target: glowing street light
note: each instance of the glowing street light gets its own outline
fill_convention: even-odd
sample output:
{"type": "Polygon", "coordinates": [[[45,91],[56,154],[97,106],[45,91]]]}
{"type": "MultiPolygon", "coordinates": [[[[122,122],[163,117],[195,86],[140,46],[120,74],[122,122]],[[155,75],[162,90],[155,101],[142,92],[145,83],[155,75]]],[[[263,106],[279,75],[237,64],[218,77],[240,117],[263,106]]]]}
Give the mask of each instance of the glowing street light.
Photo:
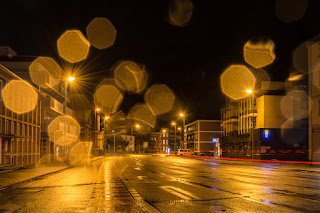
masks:
{"type": "Polygon", "coordinates": [[[134,126],[136,128],[140,128],[140,125],[138,124],[134,125],[132,127],[132,134],[133,136],[134,126]]]}
{"type": "Polygon", "coordinates": [[[69,78],[68,76],[68,81],[71,82],[75,80],[75,77],[71,76],[69,78]]]}
{"type": "MultiPolygon", "coordinates": [[[[185,117],[184,113],[180,113],[179,115],[183,120],[183,124],[182,129],[184,129],[185,123],[185,117]]],[[[181,136],[181,141],[182,139],[183,143],[182,144],[180,140],[180,148],[184,148],[184,137],[183,136],[183,141],[181,136]]]]}
{"type": "Polygon", "coordinates": [[[247,89],[246,91],[249,95],[250,93],[251,95],[252,91],[251,89],[247,89]]]}

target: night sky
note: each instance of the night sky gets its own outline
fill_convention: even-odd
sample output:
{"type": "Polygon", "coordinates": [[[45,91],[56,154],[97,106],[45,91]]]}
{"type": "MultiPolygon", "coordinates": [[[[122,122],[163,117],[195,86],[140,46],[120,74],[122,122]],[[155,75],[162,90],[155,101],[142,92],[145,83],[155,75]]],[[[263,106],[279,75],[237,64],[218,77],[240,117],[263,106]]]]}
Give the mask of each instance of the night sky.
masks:
{"type": "MultiPolygon", "coordinates": [[[[88,83],[88,90],[93,91],[92,82],[96,83],[103,77],[112,77],[110,69],[117,61],[128,59],[145,65],[149,73],[149,86],[155,83],[166,84],[173,90],[177,97],[177,106],[186,109],[188,114],[187,121],[198,119],[220,119],[220,107],[225,103],[225,98],[220,90],[219,77],[223,70],[231,64],[245,64],[242,52],[244,44],[249,40],[257,41],[271,39],[275,44],[276,59],[272,65],[267,66],[265,70],[270,74],[271,80],[286,80],[292,67],[292,53],[297,46],[320,33],[320,4],[317,0],[309,1],[307,10],[303,18],[291,23],[283,23],[275,16],[275,1],[270,0],[262,1],[247,1],[231,0],[227,1],[203,0],[193,1],[193,13],[190,22],[185,27],[179,27],[169,24],[168,11],[169,0],[148,0],[78,1],[38,1],[13,0],[1,2],[0,10],[1,30],[0,46],[9,46],[20,55],[45,56],[53,57],[60,65],[65,63],[58,55],[56,42],[62,33],[70,29],[80,29],[86,36],[86,27],[94,17],[104,17],[109,19],[117,30],[117,36],[114,46],[105,50],[99,50],[91,47],[88,59],[79,65],[85,67],[85,72],[94,74],[88,83]]],[[[134,103],[143,101],[143,95],[134,95],[126,94],[121,107],[126,113],[134,103]]]]}

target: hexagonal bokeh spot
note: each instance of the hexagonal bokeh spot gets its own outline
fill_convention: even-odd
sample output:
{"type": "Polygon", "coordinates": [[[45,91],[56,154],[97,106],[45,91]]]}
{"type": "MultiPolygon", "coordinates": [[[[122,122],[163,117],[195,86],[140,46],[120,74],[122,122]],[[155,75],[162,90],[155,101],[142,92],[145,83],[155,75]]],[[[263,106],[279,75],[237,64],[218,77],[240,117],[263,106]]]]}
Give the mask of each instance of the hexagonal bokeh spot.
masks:
{"type": "Polygon", "coordinates": [[[50,57],[38,57],[37,59],[33,61],[31,65],[29,66],[29,70],[30,76],[33,82],[42,87],[48,87],[46,86],[54,87],[58,84],[59,79],[61,75],[61,69],[59,65],[57,64],[55,60],[50,57]]]}
{"type": "Polygon", "coordinates": [[[131,61],[123,61],[117,65],[114,71],[115,81],[118,87],[126,91],[135,92],[133,93],[138,93],[142,92],[145,88],[147,84],[148,77],[146,72],[145,70],[140,68],[135,62],[131,61]]]}
{"type": "Polygon", "coordinates": [[[129,124],[130,127],[131,125],[133,129],[134,128],[134,131],[145,134],[152,130],[152,128],[154,128],[156,122],[156,118],[154,114],[152,112],[148,105],[144,104],[135,104],[130,110],[127,117],[129,124]],[[138,124],[139,126],[138,128],[133,127],[135,126],[138,124]]]}
{"type": "Polygon", "coordinates": [[[102,111],[108,115],[115,113],[118,109],[123,99],[123,94],[119,91],[117,87],[111,84],[103,84],[98,86],[96,91],[94,95],[94,101],[96,106],[100,107],[102,111]]]}
{"type": "Polygon", "coordinates": [[[108,119],[104,121],[106,125],[105,130],[106,134],[109,135],[113,135],[112,131],[113,129],[116,134],[124,134],[126,133],[128,128],[127,117],[122,111],[120,111],[114,114],[108,119]]]}
{"type": "Polygon", "coordinates": [[[308,73],[308,45],[305,41],[304,43],[300,44],[295,50],[293,54],[293,63],[295,68],[300,71],[304,73],[308,73]]]}
{"type": "Polygon", "coordinates": [[[170,23],[175,26],[179,26],[181,27],[186,25],[190,20],[192,16],[193,10],[193,5],[191,1],[189,0],[171,0],[169,6],[169,15],[170,23]]]}
{"type": "Polygon", "coordinates": [[[174,93],[172,92],[170,88],[163,84],[155,84],[147,91],[144,97],[146,103],[150,108],[155,115],[158,115],[166,113],[170,111],[174,105],[175,97],[174,93]]]}
{"type": "Polygon", "coordinates": [[[302,18],[303,18],[307,10],[308,6],[308,0],[276,0],[275,3],[275,14],[277,18],[281,21],[285,23],[289,23],[297,21],[302,18]]]}
{"type": "Polygon", "coordinates": [[[24,113],[26,113],[33,110],[36,106],[38,101],[38,95],[31,85],[26,82],[22,80],[12,80],[4,87],[2,91],[3,99],[5,106],[12,111],[19,114],[24,113]]]}
{"type": "Polygon", "coordinates": [[[220,78],[221,89],[224,94],[231,98],[235,100],[238,100],[246,97],[249,95],[246,91],[246,90],[251,89],[252,91],[255,85],[255,79],[253,75],[249,69],[245,66],[241,65],[231,65],[224,71],[220,78]]]}
{"type": "Polygon", "coordinates": [[[108,19],[104,18],[95,18],[88,25],[86,30],[88,39],[91,44],[95,47],[99,49],[104,49],[109,47],[113,45],[115,41],[117,32],[113,25],[108,19]]]}
{"type": "Polygon", "coordinates": [[[49,124],[48,129],[48,133],[50,138],[55,144],[60,145],[68,145],[73,143],[77,141],[79,137],[80,133],[80,126],[76,120],[73,117],[69,116],[58,116],[49,124]]]}
{"type": "Polygon", "coordinates": [[[309,109],[308,105],[310,100],[307,94],[303,91],[297,90],[293,90],[286,94],[281,100],[281,112],[286,118],[295,120],[299,120],[308,116],[309,114],[309,109]]]}
{"type": "Polygon", "coordinates": [[[79,62],[87,58],[89,52],[90,44],[82,33],[78,30],[68,30],[59,38],[57,43],[58,45],[58,51],[60,56],[65,60],[71,63],[74,63],[79,62]]]}
{"type": "Polygon", "coordinates": [[[249,41],[245,44],[243,52],[244,52],[244,58],[246,62],[250,65],[255,68],[261,68],[266,66],[270,64],[274,61],[275,57],[274,49],[275,45],[274,45],[273,41],[270,40],[266,42],[255,43],[255,44],[249,41]]]}

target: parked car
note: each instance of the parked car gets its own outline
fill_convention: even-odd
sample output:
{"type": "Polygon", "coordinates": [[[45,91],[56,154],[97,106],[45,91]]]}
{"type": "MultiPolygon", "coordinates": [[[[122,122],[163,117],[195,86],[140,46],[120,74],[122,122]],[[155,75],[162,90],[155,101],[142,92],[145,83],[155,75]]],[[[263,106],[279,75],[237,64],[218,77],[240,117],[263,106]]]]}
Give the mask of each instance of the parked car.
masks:
{"type": "Polygon", "coordinates": [[[179,149],[177,153],[177,155],[194,155],[194,152],[189,149],[179,149]]]}

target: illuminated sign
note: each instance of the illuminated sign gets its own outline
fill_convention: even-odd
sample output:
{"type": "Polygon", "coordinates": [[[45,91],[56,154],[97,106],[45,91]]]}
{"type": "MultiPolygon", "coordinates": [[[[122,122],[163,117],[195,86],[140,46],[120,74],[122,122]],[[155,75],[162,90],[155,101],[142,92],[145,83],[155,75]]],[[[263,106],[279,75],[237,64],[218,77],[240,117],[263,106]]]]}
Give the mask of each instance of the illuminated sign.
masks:
{"type": "Polygon", "coordinates": [[[213,138],[213,143],[219,142],[219,138],[213,138]]]}
{"type": "Polygon", "coordinates": [[[264,129],[264,138],[268,139],[270,136],[270,131],[266,129],[265,131],[264,129]]]}

